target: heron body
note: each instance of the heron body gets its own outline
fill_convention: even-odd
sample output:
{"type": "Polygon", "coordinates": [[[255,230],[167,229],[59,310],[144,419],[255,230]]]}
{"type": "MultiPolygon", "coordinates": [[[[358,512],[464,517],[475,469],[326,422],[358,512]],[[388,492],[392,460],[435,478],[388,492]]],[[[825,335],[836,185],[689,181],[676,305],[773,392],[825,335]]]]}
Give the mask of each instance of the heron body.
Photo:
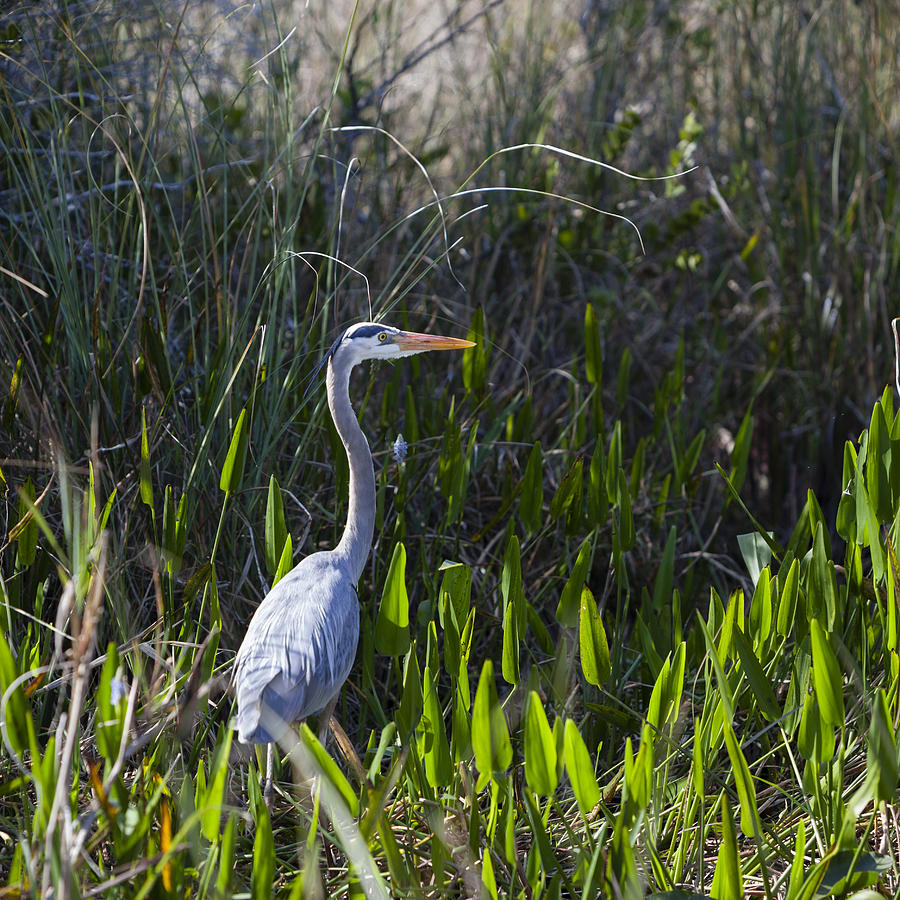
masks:
{"type": "Polygon", "coordinates": [[[362,323],[347,330],[332,346],[321,365],[327,364],[326,386],[330,411],[348,457],[350,475],[348,517],[342,538],[333,550],[317,552],[307,557],[279,581],[265,597],[252,618],[235,660],[234,683],[237,702],[236,728],[240,740],[247,743],[267,743],[281,739],[293,722],[325,710],[335,701],[354,661],[359,633],[359,609],[356,588],[370,550],[374,531],[376,497],[374,471],[369,445],[349,401],[349,380],[352,369],[365,359],[392,359],[436,349],[459,349],[473,345],[470,341],[411,333],[373,323],[362,323]]]}

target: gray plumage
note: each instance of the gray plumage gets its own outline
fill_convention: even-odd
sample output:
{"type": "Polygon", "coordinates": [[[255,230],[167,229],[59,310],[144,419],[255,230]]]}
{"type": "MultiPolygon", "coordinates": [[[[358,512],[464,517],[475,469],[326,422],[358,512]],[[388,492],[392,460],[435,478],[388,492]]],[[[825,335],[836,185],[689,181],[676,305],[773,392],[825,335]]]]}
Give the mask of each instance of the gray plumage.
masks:
{"type": "Polygon", "coordinates": [[[372,544],[375,514],[375,481],[371,452],[349,400],[349,380],[352,369],[365,359],[391,359],[435,349],[459,349],[473,345],[470,341],[411,333],[372,323],[363,323],[346,330],[325,356],[328,403],[334,423],[347,453],[350,473],[348,517],[341,540],[333,550],[317,552],[305,558],[270,590],[252,618],[236,658],[233,678],[238,707],[235,725],[240,740],[247,743],[266,743],[280,739],[294,722],[332,707],[355,659],[359,630],[359,610],[356,589],[372,544]]]}

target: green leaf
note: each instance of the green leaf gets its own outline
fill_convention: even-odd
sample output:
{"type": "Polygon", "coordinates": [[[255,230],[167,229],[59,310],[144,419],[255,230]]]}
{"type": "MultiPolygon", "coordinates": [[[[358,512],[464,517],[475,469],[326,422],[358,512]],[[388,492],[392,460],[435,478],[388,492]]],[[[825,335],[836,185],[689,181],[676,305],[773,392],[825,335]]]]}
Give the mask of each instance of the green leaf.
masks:
{"type": "Polygon", "coordinates": [[[702,617],[698,613],[698,621],[706,643],[709,656],[716,676],[720,697],[728,722],[732,722],[734,715],[734,702],[732,692],[723,668],[716,646],[708,628],[702,617]]]}
{"type": "Polygon", "coordinates": [[[874,404],[869,430],[866,463],[866,488],[874,514],[881,523],[890,523],[893,519],[893,515],[889,469],[891,462],[891,439],[881,402],[874,404]]]}
{"type": "Polygon", "coordinates": [[[578,457],[565,474],[556,491],[550,503],[550,515],[552,519],[561,519],[577,501],[580,505],[580,498],[583,481],[582,473],[583,461],[578,457]]]}
{"type": "Polygon", "coordinates": [[[219,486],[222,491],[228,494],[239,488],[243,475],[249,436],[249,429],[246,425],[246,407],[241,412],[236,423],[221,474],[219,486]]]}
{"type": "Polygon", "coordinates": [[[398,542],[394,548],[375,625],[375,642],[376,650],[383,655],[396,657],[405,654],[410,647],[409,626],[409,604],[405,580],[406,551],[402,542],[398,542]]]}
{"type": "Polygon", "coordinates": [[[676,544],[676,528],[673,524],[670,528],[665,548],[659,566],[654,584],[653,595],[653,609],[658,612],[669,607],[672,599],[674,576],[674,564],[676,544]]]}
{"type": "Polygon", "coordinates": [[[624,472],[620,467],[618,475],[617,502],[619,510],[619,540],[622,551],[629,551],[634,545],[636,539],[630,493],[624,472]]]}
{"type": "Polygon", "coordinates": [[[827,635],[814,617],[810,622],[810,629],[812,645],[813,679],[816,698],[818,702],[821,716],[825,724],[832,727],[842,727],[845,721],[843,697],[843,678],[835,655],[827,635]]]}
{"type": "Polygon", "coordinates": [[[601,795],[594,772],[589,752],[579,731],[573,720],[567,719],[565,725],[564,738],[566,770],[577,802],[582,815],[586,816],[594,809],[601,799],[601,795]]]}
{"type": "Polygon", "coordinates": [[[770,563],[773,554],[769,543],[764,536],[756,532],[737,535],[739,548],[751,579],[755,587],[761,571],[770,563]]]}
{"type": "Polygon", "coordinates": [[[120,661],[116,645],[111,641],[107,647],[106,659],[101,672],[99,687],[96,698],[100,714],[96,727],[97,746],[107,763],[111,766],[118,755],[124,730],[124,719],[126,706],[125,691],[120,682],[120,661]]]}
{"type": "Polygon", "coordinates": [[[479,392],[485,388],[490,347],[490,342],[485,339],[486,327],[486,319],[483,307],[479,306],[473,315],[472,322],[466,336],[467,340],[473,341],[476,345],[463,350],[462,365],[463,383],[467,391],[479,392]]]}
{"type": "Polygon", "coordinates": [[[222,834],[219,857],[219,866],[216,879],[216,895],[223,897],[231,896],[231,889],[234,863],[235,829],[237,819],[235,813],[229,813],[225,828],[222,834]]]}
{"type": "Polygon", "coordinates": [[[505,681],[514,687],[518,683],[520,674],[519,663],[520,641],[519,618],[516,614],[513,604],[510,602],[506,604],[503,621],[502,660],[501,672],[505,681]]]}
{"type": "Polygon", "coordinates": [[[443,628],[447,628],[447,617],[452,616],[458,631],[460,632],[470,610],[471,574],[469,567],[463,564],[444,560],[438,570],[443,574],[439,593],[440,599],[438,611],[440,623],[443,628]]]}
{"type": "Polygon", "coordinates": [[[519,508],[520,518],[528,533],[532,534],[540,530],[543,518],[543,455],[540,442],[536,442],[532,447],[525,470],[519,508]]]}
{"type": "Polygon", "coordinates": [[[602,349],[598,327],[592,303],[588,303],[586,307],[584,324],[585,336],[585,354],[586,377],[590,384],[599,386],[602,381],[602,349]]]}
{"type": "Polygon", "coordinates": [[[605,463],[602,441],[598,438],[590,463],[588,493],[588,511],[592,524],[602,527],[606,525],[609,509],[609,501],[606,484],[605,463]]]}
{"type": "Polygon", "coordinates": [[[476,764],[480,773],[489,777],[508,768],[512,761],[512,748],[505,716],[497,698],[496,687],[494,680],[493,664],[489,658],[484,662],[478,684],[473,708],[472,723],[472,740],[476,764]]]}
{"type": "Polygon", "coordinates": [[[275,872],[275,854],[274,843],[269,814],[264,803],[258,803],[255,810],[256,830],[253,846],[251,881],[251,900],[272,900],[275,872]]]}
{"type": "Polygon", "coordinates": [[[526,605],[522,580],[520,547],[518,539],[514,532],[510,532],[504,556],[504,563],[501,575],[501,595],[505,603],[512,605],[518,621],[519,631],[523,630],[526,623],[526,605]]]}
{"type": "Polygon", "coordinates": [[[748,765],[730,723],[724,721],[724,733],[726,749],[732,765],[741,811],[741,832],[749,838],[762,833],[756,802],[756,793],[748,765]]]}
{"type": "Polygon", "coordinates": [[[780,591],[778,609],[776,620],[776,630],[778,634],[784,637],[788,636],[793,629],[795,616],[797,609],[797,603],[799,588],[799,561],[794,559],[790,565],[782,587],[780,591]]]}
{"type": "Polygon", "coordinates": [[[563,589],[556,613],[557,620],[562,624],[573,628],[577,623],[581,592],[587,578],[591,555],[591,547],[590,538],[586,538],[579,549],[576,560],[569,578],[563,589]]]}
{"type": "Polygon", "coordinates": [[[525,770],[527,784],[537,795],[551,796],[557,788],[557,756],[556,743],[550,728],[539,696],[536,691],[530,691],[528,698],[525,717],[524,740],[525,770]]]}
{"type": "Polygon", "coordinates": [[[222,729],[223,736],[219,742],[211,767],[207,790],[203,799],[203,807],[201,813],[201,825],[202,831],[207,840],[214,841],[218,835],[223,811],[223,801],[226,784],[231,772],[229,758],[234,731],[227,727],[222,729]]]}
{"type": "Polygon", "coordinates": [[[423,711],[423,702],[422,683],[421,674],[414,645],[406,654],[403,672],[403,691],[400,704],[395,715],[395,719],[400,736],[401,742],[405,742],[417,726],[423,711]]]}
{"type": "Polygon", "coordinates": [[[579,627],[580,659],[585,678],[589,683],[599,687],[610,677],[611,671],[610,653],[601,615],[590,589],[584,585],[581,593],[579,627]]]}
{"type": "Polygon", "coordinates": [[[900,774],[900,762],[888,703],[884,690],[879,687],[873,699],[867,744],[867,777],[873,780],[875,788],[875,801],[889,803],[895,801],[900,774]]]}
{"type": "Polygon", "coordinates": [[[141,444],[139,477],[141,501],[153,510],[153,493],[149,454],[149,449],[145,409],[142,405],[141,412],[141,444]]]}
{"type": "Polygon", "coordinates": [[[423,713],[419,723],[423,731],[420,754],[424,758],[427,782],[434,788],[438,788],[449,783],[451,778],[450,750],[446,734],[442,710],[437,691],[436,677],[426,666],[423,681],[423,713]]]}
{"type": "Polygon", "coordinates": [[[293,551],[291,535],[287,533],[281,555],[273,577],[272,585],[277,584],[293,567],[293,551]]]}
{"type": "Polygon", "coordinates": [[[306,723],[304,721],[300,726],[300,736],[304,745],[310,752],[320,773],[326,777],[337,790],[354,819],[359,815],[359,798],[347,780],[340,768],[306,723]]]}
{"type": "Polygon", "coordinates": [[[742,630],[736,625],[733,630],[733,638],[744,673],[748,680],[753,695],[764,717],[770,722],[774,722],[780,719],[781,713],[770,679],[766,676],[752,646],[742,630]]]}
{"type": "Polygon", "coordinates": [[[741,900],[743,893],[742,880],[736,833],[727,795],[723,793],[721,802],[722,818],[722,839],[719,847],[716,866],[711,887],[711,896],[719,900],[741,900]]]}
{"type": "Polygon", "coordinates": [[[265,558],[267,569],[272,576],[278,569],[283,552],[287,535],[281,491],[274,475],[271,475],[269,480],[265,524],[265,558]]]}

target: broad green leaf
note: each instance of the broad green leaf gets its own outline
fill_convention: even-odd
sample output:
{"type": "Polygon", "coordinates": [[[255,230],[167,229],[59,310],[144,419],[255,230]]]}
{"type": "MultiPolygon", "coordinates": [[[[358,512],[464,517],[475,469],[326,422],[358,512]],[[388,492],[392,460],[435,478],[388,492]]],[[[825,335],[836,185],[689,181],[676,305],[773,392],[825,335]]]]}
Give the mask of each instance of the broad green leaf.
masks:
{"type": "Polygon", "coordinates": [[[216,880],[216,895],[223,897],[231,896],[232,891],[232,880],[234,864],[235,831],[237,816],[233,813],[228,813],[228,818],[222,836],[219,855],[219,865],[216,880]]]}
{"type": "Polygon", "coordinates": [[[253,846],[251,881],[251,900],[270,900],[273,895],[273,889],[276,857],[269,813],[264,803],[258,803],[255,810],[256,829],[253,846]]]}
{"type": "Polygon", "coordinates": [[[467,391],[479,392],[485,388],[490,347],[490,342],[485,339],[486,327],[486,319],[483,307],[479,306],[473,315],[472,322],[465,339],[475,342],[475,346],[464,349],[462,356],[462,364],[463,382],[467,391]]]}
{"type": "Polygon", "coordinates": [[[756,532],[737,535],[739,548],[752,581],[755,586],[762,570],[770,563],[773,554],[770,546],[763,536],[756,532]]]}
{"type": "Polygon", "coordinates": [[[418,724],[423,711],[423,702],[422,683],[421,674],[414,646],[412,646],[406,654],[403,672],[403,691],[400,704],[395,715],[395,719],[400,736],[401,743],[406,742],[418,724]]]}
{"type": "Polygon", "coordinates": [[[576,625],[579,613],[581,592],[587,579],[591,556],[591,547],[590,538],[586,538],[579,549],[578,555],[569,578],[563,589],[556,613],[556,618],[561,624],[572,627],[576,625]]]}
{"type": "Polygon", "coordinates": [[[594,525],[604,527],[607,523],[609,508],[609,501],[606,484],[605,461],[602,441],[598,437],[590,463],[588,491],[588,513],[594,525]]]}
{"type": "Polygon", "coordinates": [[[744,673],[750,685],[752,694],[765,718],[771,722],[779,721],[781,714],[781,710],[778,704],[770,679],[766,676],[750,642],[739,627],[735,627],[733,633],[734,643],[738,653],[744,673]]]}
{"type": "Polygon", "coordinates": [[[756,802],[756,793],[748,765],[730,723],[725,721],[724,726],[725,745],[732,767],[741,810],[741,832],[749,838],[762,833],[756,802]]]}
{"type": "Polygon", "coordinates": [[[881,523],[890,523],[893,519],[889,470],[891,462],[891,440],[882,405],[879,401],[874,406],[869,429],[866,468],[866,488],[874,514],[881,523]]]}
{"type": "Polygon", "coordinates": [[[589,752],[579,731],[573,720],[567,719],[565,725],[564,737],[565,755],[565,764],[573,792],[581,812],[585,817],[595,808],[601,797],[589,752]]]}
{"type": "Polygon", "coordinates": [[[623,469],[619,468],[618,481],[616,496],[619,513],[619,541],[622,551],[628,551],[634,546],[636,538],[630,494],[623,469]]]}
{"type": "Polygon", "coordinates": [[[619,471],[623,465],[622,436],[622,429],[621,420],[616,420],[610,438],[606,461],[606,492],[609,499],[617,496],[619,481],[619,471]]]}
{"type": "Polygon", "coordinates": [[[291,535],[287,533],[281,555],[273,577],[272,585],[277,584],[293,567],[293,551],[291,535]]]}
{"type": "Polygon", "coordinates": [[[228,494],[239,488],[243,475],[249,436],[249,428],[246,424],[246,407],[241,412],[235,425],[231,440],[221,474],[219,486],[222,491],[228,494]]]}
{"type": "Polygon", "coordinates": [[[835,748],[834,727],[823,721],[818,703],[814,695],[808,694],[803,699],[803,706],[797,734],[797,742],[800,753],[806,758],[821,764],[828,762],[834,755],[835,748]]]}
{"type": "Polygon", "coordinates": [[[779,601],[776,622],[776,630],[778,634],[784,637],[788,636],[793,629],[796,611],[799,588],[799,561],[794,558],[789,568],[779,595],[779,601]]]}
{"type": "Polygon", "coordinates": [[[377,651],[383,655],[397,657],[406,653],[410,646],[409,627],[409,603],[405,580],[406,551],[402,542],[398,542],[394,548],[375,625],[375,646],[377,651]]]}
{"type": "Polygon", "coordinates": [[[518,683],[520,673],[519,666],[520,640],[519,619],[515,612],[514,605],[510,602],[506,604],[503,620],[502,663],[501,672],[505,681],[514,687],[518,683]]]}
{"type": "Polygon", "coordinates": [[[427,780],[432,787],[438,788],[449,783],[451,775],[450,748],[447,739],[442,710],[438,695],[436,680],[430,669],[426,667],[423,680],[423,713],[419,723],[424,733],[420,753],[424,760],[427,780]]]}
{"type": "Polygon", "coordinates": [[[525,471],[519,509],[520,517],[526,530],[532,534],[540,530],[543,518],[543,455],[540,442],[536,442],[533,446],[529,456],[525,471]]]}
{"type": "Polygon", "coordinates": [[[581,510],[581,496],[583,488],[583,461],[578,457],[565,474],[556,491],[550,503],[550,515],[552,519],[560,519],[565,515],[570,518],[572,509],[581,510]]]}
{"type": "Polygon", "coordinates": [[[551,796],[557,787],[557,757],[556,744],[547,720],[540,698],[536,691],[530,691],[525,716],[524,741],[525,768],[526,780],[532,791],[541,796],[551,796]]]}
{"type": "Polygon", "coordinates": [[[266,565],[270,575],[274,575],[278,568],[283,552],[287,535],[281,491],[274,475],[270,475],[267,499],[265,526],[265,557],[266,565]]]}
{"type": "Polygon", "coordinates": [[[501,596],[506,604],[511,604],[517,619],[519,631],[523,633],[526,622],[526,609],[521,568],[521,555],[519,542],[515,533],[511,532],[508,540],[504,557],[504,563],[501,575],[501,596]]]}
{"type": "Polygon", "coordinates": [[[821,716],[825,724],[834,727],[843,727],[845,721],[843,695],[843,679],[838,663],[827,634],[822,628],[817,619],[810,620],[810,629],[812,645],[813,679],[816,698],[818,702],[821,716]]]}
{"type": "Polygon", "coordinates": [[[585,584],[581,593],[579,627],[580,656],[582,669],[586,680],[591,684],[600,687],[611,675],[610,653],[601,615],[590,589],[585,584]]]}
{"type": "Polygon", "coordinates": [[[879,688],[873,698],[867,745],[867,777],[872,779],[875,790],[875,801],[889,803],[896,799],[897,786],[900,781],[900,763],[894,730],[886,696],[884,690],[879,688]]]}
{"type": "Polygon", "coordinates": [[[223,802],[226,784],[231,772],[229,761],[232,739],[234,733],[231,728],[223,728],[223,737],[220,741],[211,765],[208,786],[203,799],[203,806],[201,814],[201,825],[202,831],[207,840],[214,841],[218,835],[223,811],[223,802]]]}
{"type": "Polygon", "coordinates": [[[743,896],[743,888],[736,833],[727,795],[723,793],[721,802],[722,818],[722,839],[719,847],[716,866],[711,887],[711,896],[719,900],[740,900],[743,896]]]}
{"type": "Polygon", "coordinates": [[[443,628],[447,628],[446,615],[453,614],[457,628],[460,632],[470,611],[471,577],[471,570],[465,564],[448,561],[444,561],[438,570],[443,574],[439,593],[440,597],[439,610],[440,623],[443,628]]]}
{"type": "Polygon", "coordinates": [[[512,762],[512,750],[507,723],[497,696],[492,661],[489,659],[484,662],[476,691],[472,717],[472,740],[476,764],[480,773],[487,777],[506,770],[512,762]]]}
{"type": "Polygon", "coordinates": [[[828,552],[825,528],[819,522],[814,533],[812,561],[809,568],[808,583],[808,596],[811,612],[818,617],[824,616],[830,629],[834,625],[837,605],[837,591],[833,561],[828,552]]]}

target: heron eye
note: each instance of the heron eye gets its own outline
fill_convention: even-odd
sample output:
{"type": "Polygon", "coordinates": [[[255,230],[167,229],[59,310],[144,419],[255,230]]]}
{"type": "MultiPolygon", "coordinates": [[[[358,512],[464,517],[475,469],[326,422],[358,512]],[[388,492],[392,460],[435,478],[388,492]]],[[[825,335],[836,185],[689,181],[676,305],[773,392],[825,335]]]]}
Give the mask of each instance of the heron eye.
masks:
{"type": "Polygon", "coordinates": [[[387,339],[387,334],[383,332],[378,335],[378,341],[382,343],[386,341],[387,339]]]}

